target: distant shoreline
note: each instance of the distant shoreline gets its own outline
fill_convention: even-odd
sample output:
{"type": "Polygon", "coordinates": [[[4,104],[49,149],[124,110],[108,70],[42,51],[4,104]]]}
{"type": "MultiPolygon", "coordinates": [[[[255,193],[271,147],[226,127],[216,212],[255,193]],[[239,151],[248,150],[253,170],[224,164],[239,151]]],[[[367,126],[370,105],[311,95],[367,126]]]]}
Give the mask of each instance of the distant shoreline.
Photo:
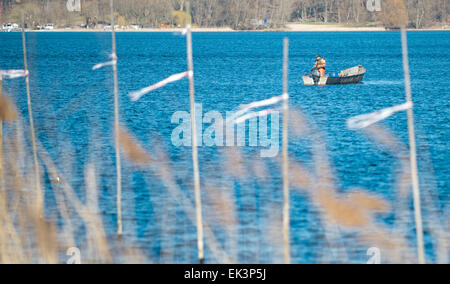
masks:
{"type": "MultiPolygon", "coordinates": [[[[246,30],[234,30],[230,27],[202,28],[195,27],[191,30],[196,33],[206,33],[210,32],[223,33],[260,32],[373,32],[392,31],[381,26],[371,27],[357,27],[341,25],[332,25],[298,24],[292,23],[285,26],[287,27],[276,29],[246,30]]],[[[184,28],[161,28],[139,29],[120,29],[116,29],[116,32],[121,33],[125,32],[126,33],[134,32],[139,33],[179,33],[183,32],[184,28]]],[[[111,32],[111,29],[85,29],[79,28],[71,29],[59,28],[52,30],[30,30],[27,32],[42,32],[46,33],[59,32],[111,32]]],[[[417,29],[408,29],[408,31],[450,31],[449,27],[444,26],[444,27],[417,29]]]]}

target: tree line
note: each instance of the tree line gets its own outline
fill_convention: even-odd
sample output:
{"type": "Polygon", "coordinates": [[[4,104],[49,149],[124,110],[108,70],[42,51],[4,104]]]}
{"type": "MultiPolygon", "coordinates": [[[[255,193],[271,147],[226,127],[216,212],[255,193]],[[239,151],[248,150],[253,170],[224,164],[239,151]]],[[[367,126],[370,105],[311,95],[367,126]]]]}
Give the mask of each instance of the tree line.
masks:
{"type": "MultiPolygon", "coordinates": [[[[316,23],[334,23],[364,26],[368,25],[383,24],[389,27],[397,27],[403,25],[413,28],[422,28],[434,25],[446,25],[448,21],[449,7],[448,0],[190,0],[193,24],[203,27],[218,27],[227,26],[236,29],[253,29],[275,27],[280,27],[289,22],[316,23]],[[367,1],[381,1],[381,12],[372,12],[367,9],[367,1]]],[[[69,12],[66,7],[67,0],[0,0],[0,22],[13,21],[18,22],[22,10],[25,14],[27,23],[32,26],[48,23],[53,23],[60,26],[85,24],[94,27],[101,23],[110,23],[110,17],[109,0],[80,0],[82,5],[82,11],[78,13],[69,12]]],[[[117,21],[119,25],[139,25],[155,27],[184,25],[187,0],[115,0],[117,21]]]]}

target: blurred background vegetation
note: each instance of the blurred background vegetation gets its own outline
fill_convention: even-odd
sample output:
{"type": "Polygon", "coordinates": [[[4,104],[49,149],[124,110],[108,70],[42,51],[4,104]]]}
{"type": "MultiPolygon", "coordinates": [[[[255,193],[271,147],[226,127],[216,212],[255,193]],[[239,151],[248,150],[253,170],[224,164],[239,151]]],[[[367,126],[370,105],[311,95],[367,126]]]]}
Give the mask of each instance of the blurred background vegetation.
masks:
{"type": "MultiPolygon", "coordinates": [[[[449,10],[448,0],[381,0],[382,6],[382,12],[368,12],[366,0],[198,0],[191,0],[194,25],[202,27],[230,27],[234,29],[259,29],[281,27],[288,22],[341,24],[357,26],[364,26],[383,25],[387,27],[398,27],[405,25],[411,28],[441,27],[447,25],[449,10]]],[[[48,23],[52,23],[60,27],[80,25],[85,25],[94,28],[102,24],[109,25],[109,0],[81,0],[82,11],[77,13],[71,13],[66,9],[67,0],[0,0],[0,22],[19,22],[20,11],[24,10],[28,23],[34,27],[48,23]]],[[[121,26],[137,25],[150,28],[169,27],[175,27],[184,24],[186,0],[129,0],[125,1],[116,1],[117,23],[121,26]]]]}

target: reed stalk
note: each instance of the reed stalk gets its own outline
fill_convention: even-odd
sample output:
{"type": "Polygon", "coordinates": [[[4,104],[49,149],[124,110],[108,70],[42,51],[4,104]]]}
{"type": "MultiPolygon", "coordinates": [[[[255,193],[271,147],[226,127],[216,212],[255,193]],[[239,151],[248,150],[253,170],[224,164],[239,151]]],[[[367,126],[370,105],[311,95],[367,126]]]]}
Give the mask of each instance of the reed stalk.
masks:
{"type": "MultiPolygon", "coordinates": [[[[117,63],[113,64],[114,96],[114,126],[116,162],[117,188],[117,229],[118,237],[121,238],[123,233],[122,216],[122,206],[121,202],[122,188],[121,167],[120,146],[120,141],[119,134],[120,130],[119,123],[119,117],[118,82],[118,78],[117,63]]],[[[115,29],[114,6],[114,0],[110,0],[111,17],[112,33],[112,60],[117,60],[116,34],[115,29]]]]}
{"type": "MultiPolygon", "coordinates": [[[[35,185],[37,197],[37,208],[38,212],[42,217],[43,213],[44,203],[41,189],[40,180],[40,174],[38,158],[37,154],[36,139],[34,123],[33,115],[31,98],[30,89],[29,76],[26,76],[25,79],[26,84],[27,100],[29,119],[31,134],[31,140],[33,152],[34,165],[35,173],[35,185]]],[[[24,15],[23,10],[21,14],[22,22],[22,46],[23,50],[24,70],[26,72],[28,72],[27,49],[26,45],[25,24],[24,15]]]]}
{"type": "Polygon", "coordinates": [[[191,116],[192,142],[192,157],[193,161],[194,183],[195,195],[197,232],[198,250],[198,256],[200,264],[204,264],[204,242],[203,231],[202,208],[200,185],[199,165],[198,158],[198,147],[196,123],[195,102],[194,72],[193,55],[192,44],[191,17],[190,2],[188,1],[186,5],[186,19],[187,57],[189,76],[190,111],[191,116]]]}
{"type": "MultiPolygon", "coordinates": [[[[419,184],[419,178],[417,162],[417,156],[415,135],[414,116],[413,107],[407,110],[409,140],[410,148],[410,162],[412,181],[413,196],[417,239],[418,258],[419,264],[425,264],[426,262],[425,258],[423,229],[421,206],[421,200],[419,184]]],[[[405,79],[405,89],[407,102],[413,102],[412,99],[411,83],[409,61],[408,49],[407,34],[405,28],[402,28],[401,32],[403,64],[405,79]]]]}
{"type": "Polygon", "coordinates": [[[283,60],[283,95],[286,96],[283,103],[283,131],[282,136],[283,144],[282,148],[283,172],[283,193],[284,197],[283,216],[283,228],[284,250],[284,260],[285,264],[291,264],[290,247],[290,202],[289,179],[289,167],[288,144],[289,110],[288,79],[289,65],[289,39],[285,37],[284,41],[283,60]]]}

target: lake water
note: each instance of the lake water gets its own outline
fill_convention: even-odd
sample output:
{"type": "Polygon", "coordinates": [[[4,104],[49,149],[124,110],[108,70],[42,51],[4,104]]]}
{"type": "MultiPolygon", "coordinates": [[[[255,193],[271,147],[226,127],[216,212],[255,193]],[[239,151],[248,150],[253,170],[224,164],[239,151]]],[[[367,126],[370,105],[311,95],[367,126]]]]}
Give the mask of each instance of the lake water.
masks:
{"type": "MultiPolygon", "coordinates": [[[[301,109],[318,128],[324,138],[339,191],[344,193],[355,187],[365,188],[395,204],[395,172],[398,167],[394,158],[360,132],[348,130],[345,124],[349,117],[403,103],[405,99],[403,80],[400,33],[396,32],[350,33],[194,33],[194,50],[196,101],[202,104],[203,112],[218,111],[223,115],[242,104],[282,94],[282,38],[290,37],[290,107],[301,109]],[[329,71],[337,71],[357,65],[366,66],[367,74],[363,84],[347,86],[304,87],[300,77],[311,69],[316,54],[322,54],[327,60],[329,71]]],[[[108,61],[111,50],[110,35],[106,33],[31,33],[27,35],[31,89],[37,135],[59,169],[71,183],[81,200],[85,200],[84,171],[88,160],[95,164],[99,181],[99,206],[108,236],[113,238],[116,226],[114,146],[111,126],[113,122],[112,75],[110,67],[91,72],[93,64],[108,61]]],[[[189,147],[174,147],[171,142],[171,134],[177,125],[171,123],[171,116],[178,111],[189,111],[188,81],[183,80],[151,93],[135,103],[131,103],[126,94],[157,82],[175,73],[186,71],[185,36],[168,33],[119,33],[117,37],[121,121],[151,152],[156,142],[167,150],[175,181],[186,194],[192,194],[191,152],[189,147]]],[[[450,32],[409,32],[410,61],[422,190],[433,195],[432,205],[424,208],[428,262],[436,261],[436,239],[428,235],[430,228],[439,224],[444,227],[448,238],[450,131],[449,126],[450,32]],[[438,220],[431,221],[430,212],[437,212],[438,220]]],[[[224,174],[223,154],[226,149],[215,147],[201,147],[199,151],[202,188],[208,188],[212,182],[220,190],[233,197],[230,208],[235,208],[236,222],[229,231],[224,230],[211,206],[213,202],[205,196],[204,215],[222,246],[241,263],[278,263],[283,261],[282,243],[273,241],[277,238],[272,221],[281,216],[281,175],[275,159],[268,159],[269,176],[263,186],[251,179],[237,181],[224,174]]],[[[124,160],[123,178],[124,242],[126,246],[139,248],[151,262],[167,262],[186,263],[196,262],[196,226],[188,219],[179,202],[173,200],[159,179],[152,173],[141,171],[124,160]]],[[[308,196],[302,191],[292,191],[291,223],[292,259],[295,263],[317,263],[325,259],[337,262],[330,254],[322,223],[308,196]]],[[[20,69],[23,65],[20,33],[0,33],[0,69],[20,69]]],[[[27,114],[26,94],[23,80],[4,81],[3,90],[16,102],[26,122],[27,114]]],[[[341,238],[341,242],[347,249],[348,262],[366,263],[368,244],[353,243],[354,237],[341,238]]],[[[291,159],[309,164],[311,147],[304,140],[292,138],[289,146],[291,159]]],[[[400,113],[382,122],[407,145],[406,114],[400,113]]],[[[47,177],[46,212],[51,219],[56,208],[47,177]]],[[[412,221],[406,232],[414,254],[415,231],[412,221]]],[[[381,216],[379,221],[389,228],[391,216],[381,216]]],[[[207,248],[206,254],[207,262],[218,261],[207,248]]],[[[81,248],[85,240],[81,235],[77,240],[81,248]]],[[[244,146],[244,153],[255,151],[244,146]]]]}

